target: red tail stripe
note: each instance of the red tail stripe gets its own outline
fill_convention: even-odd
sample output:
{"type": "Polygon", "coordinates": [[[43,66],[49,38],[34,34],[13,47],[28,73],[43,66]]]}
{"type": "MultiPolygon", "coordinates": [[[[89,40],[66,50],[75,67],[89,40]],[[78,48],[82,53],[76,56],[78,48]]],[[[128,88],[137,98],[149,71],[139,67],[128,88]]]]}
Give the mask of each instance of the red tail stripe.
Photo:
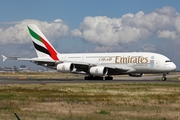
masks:
{"type": "Polygon", "coordinates": [[[50,46],[52,45],[48,45],[50,44],[45,41],[47,40],[44,40],[40,35],[40,38],[50,53],[51,54],[51,58],[54,60],[59,60],[57,56],[57,52],[50,46]]]}

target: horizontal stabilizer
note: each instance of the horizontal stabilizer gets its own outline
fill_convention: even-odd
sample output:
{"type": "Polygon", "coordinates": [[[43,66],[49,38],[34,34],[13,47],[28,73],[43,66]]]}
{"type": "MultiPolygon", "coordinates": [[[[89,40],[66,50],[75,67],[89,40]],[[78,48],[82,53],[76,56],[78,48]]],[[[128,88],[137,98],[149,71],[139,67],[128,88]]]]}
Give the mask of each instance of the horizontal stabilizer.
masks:
{"type": "Polygon", "coordinates": [[[7,60],[16,60],[25,61],[38,62],[42,62],[55,63],[60,63],[60,61],[56,61],[51,59],[41,58],[28,58],[14,57],[7,57],[3,55],[2,54],[3,60],[3,62],[7,60]]]}
{"type": "Polygon", "coordinates": [[[12,60],[16,60],[20,57],[7,57],[3,55],[2,54],[3,60],[3,62],[7,60],[7,59],[12,60]]]}

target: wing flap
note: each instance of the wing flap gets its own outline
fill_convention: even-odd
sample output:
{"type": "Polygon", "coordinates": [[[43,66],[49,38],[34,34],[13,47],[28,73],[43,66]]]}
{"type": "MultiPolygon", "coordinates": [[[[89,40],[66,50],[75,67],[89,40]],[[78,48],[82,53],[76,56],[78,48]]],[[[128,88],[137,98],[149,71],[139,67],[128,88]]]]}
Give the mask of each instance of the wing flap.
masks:
{"type": "Polygon", "coordinates": [[[135,69],[126,65],[122,65],[112,64],[106,64],[108,65],[103,65],[106,67],[110,69],[112,69],[124,72],[131,72],[135,71],[135,69]]]}

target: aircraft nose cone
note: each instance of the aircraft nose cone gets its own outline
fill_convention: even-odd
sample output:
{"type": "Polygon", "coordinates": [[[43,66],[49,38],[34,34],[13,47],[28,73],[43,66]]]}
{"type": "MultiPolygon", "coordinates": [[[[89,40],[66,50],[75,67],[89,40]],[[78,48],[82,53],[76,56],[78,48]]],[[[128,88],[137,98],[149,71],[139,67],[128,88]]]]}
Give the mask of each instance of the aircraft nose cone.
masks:
{"type": "Polygon", "coordinates": [[[173,71],[176,70],[176,65],[172,62],[170,65],[170,67],[173,71]]]}
{"type": "Polygon", "coordinates": [[[166,70],[170,71],[174,71],[176,69],[176,65],[172,62],[170,62],[166,64],[165,65],[166,70]]]}

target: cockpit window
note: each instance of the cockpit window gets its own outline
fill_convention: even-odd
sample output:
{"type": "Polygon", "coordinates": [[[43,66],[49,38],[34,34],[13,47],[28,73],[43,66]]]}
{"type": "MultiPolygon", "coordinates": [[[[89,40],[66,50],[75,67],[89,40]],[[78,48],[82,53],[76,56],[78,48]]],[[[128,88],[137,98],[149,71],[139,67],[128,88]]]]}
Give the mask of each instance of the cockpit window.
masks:
{"type": "Polygon", "coordinates": [[[170,60],[166,60],[165,62],[172,62],[170,60]]]}

